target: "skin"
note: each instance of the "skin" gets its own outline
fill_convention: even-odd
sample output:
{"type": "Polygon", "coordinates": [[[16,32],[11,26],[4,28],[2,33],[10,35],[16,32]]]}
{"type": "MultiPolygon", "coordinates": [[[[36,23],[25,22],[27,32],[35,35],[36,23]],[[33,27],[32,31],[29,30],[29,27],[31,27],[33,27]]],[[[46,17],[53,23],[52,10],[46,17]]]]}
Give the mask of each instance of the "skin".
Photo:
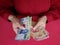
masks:
{"type": "MultiPolygon", "coordinates": [[[[17,32],[18,28],[23,29],[24,29],[24,27],[22,23],[20,22],[18,18],[12,15],[11,15],[7,18],[12,22],[12,26],[15,33],[17,34],[17,32]]],[[[37,31],[38,28],[41,27],[45,27],[46,21],[47,20],[46,16],[41,18],[40,19],[39,17],[38,22],[34,22],[33,20],[32,25],[32,29],[33,31],[37,31]],[[43,21],[43,26],[41,24],[43,21]]]]}

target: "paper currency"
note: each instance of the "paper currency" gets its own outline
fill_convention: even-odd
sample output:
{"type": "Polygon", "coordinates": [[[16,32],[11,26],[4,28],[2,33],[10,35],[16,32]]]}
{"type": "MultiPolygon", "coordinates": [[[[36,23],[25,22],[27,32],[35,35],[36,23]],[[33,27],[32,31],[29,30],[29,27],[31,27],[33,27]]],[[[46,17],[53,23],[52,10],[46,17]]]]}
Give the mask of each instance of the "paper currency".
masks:
{"type": "Polygon", "coordinates": [[[24,25],[25,29],[18,29],[18,34],[16,36],[15,40],[29,40],[30,39],[30,35],[31,25],[32,17],[26,16],[28,17],[25,17],[20,20],[24,25]]]}
{"type": "Polygon", "coordinates": [[[15,40],[30,40],[30,36],[32,36],[34,40],[39,41],[44,40],[49,38],[49,34],[47,30],[45,29],[46,25],[46,20],[47,20],[46,16],[41,17],[39,25],[40,24],[42,26],[38,27],[37,31],[38,29],[38,32],[33,32],[31,31],[32,21],[32,17],[26,16],[28,17],[25,17],[20,20],[24,25],[25,29],[18,29],[18,32],[15,38],[15,40]]]}
{"type": "Polygon", "coordinates": [[[34,40],[39,41],[44,40],[49,38],[49,34],[47,30],[46,29],[46,25],[47,17],[45,16],[41,17],[40,20],[39,24],[40,26],[36,29],[39,31],[35,32],[31,31],[31,34],[34,40]]]}

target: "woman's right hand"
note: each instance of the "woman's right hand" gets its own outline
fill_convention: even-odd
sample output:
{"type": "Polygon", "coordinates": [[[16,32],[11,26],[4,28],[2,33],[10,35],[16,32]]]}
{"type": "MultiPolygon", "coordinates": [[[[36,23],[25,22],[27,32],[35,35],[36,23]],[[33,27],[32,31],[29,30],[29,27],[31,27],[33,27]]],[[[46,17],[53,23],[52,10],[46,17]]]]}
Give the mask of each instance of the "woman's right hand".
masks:
{"type": "Polygon", "coordinates": [[[23,25],[19,20],[19,19],[12,15],[11,15],[7,18],[12,22],[12,26],[15,33],[17,34],[17,30],[20,29],[24,29],[23,25]]]}

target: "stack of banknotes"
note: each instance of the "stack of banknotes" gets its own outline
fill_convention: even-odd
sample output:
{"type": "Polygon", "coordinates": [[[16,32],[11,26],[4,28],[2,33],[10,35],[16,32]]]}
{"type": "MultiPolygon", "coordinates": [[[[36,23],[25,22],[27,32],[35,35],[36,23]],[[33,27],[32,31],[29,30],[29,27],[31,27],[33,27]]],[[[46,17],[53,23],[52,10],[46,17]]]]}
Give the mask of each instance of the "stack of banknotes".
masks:
{"type": "Polygon", "coordinates": [[[21,18],[20,20],[23,24],[24,25],[24,29],[18,29],[17,36],[16,34],[15,40],[29,40],[30,38],[30,32],[32,23],[31,20],[32,22],[32,17],[26,16],[28,17],[21,18]]]}
{"type": "Polygon", "coordinates": [[[36,32],[32,32],[31,30],[32,22],[32,17],[26,16],[28,17],[21,18],[20,20],[24,25],[24,29],[18,29],[15,39],[16,40],[30,40],[30,36],[32,36],[34,40],[39,41],[44,40],[49,38],[49,34],[47,30],[43,27],[36,29],[40,31],[36,32]]]}

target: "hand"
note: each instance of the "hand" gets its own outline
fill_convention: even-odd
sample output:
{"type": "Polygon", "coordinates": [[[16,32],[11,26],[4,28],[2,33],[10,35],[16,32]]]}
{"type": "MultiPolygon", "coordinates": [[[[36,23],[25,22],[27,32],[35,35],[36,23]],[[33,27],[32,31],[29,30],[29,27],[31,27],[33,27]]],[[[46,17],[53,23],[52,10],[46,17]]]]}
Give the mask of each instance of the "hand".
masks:
{"type": "Polygon", "coordinates": [[[12,15],[11,15],[7,18],[12,22],[12,26],[15,33],[17,34],[17,30],[19,29],[23,29],[24,28],[23,25],[19,20],[19,19],[12,15]]]}
{"type": "Polygon", "coordinates": [[[40,40],[41,38],[47,36],[45,35],[49,35],[48,34],[45,28],[46,26],[47,17],[46,16],[42,16],[44,17],[41,17],[37,23],[36,22],[32,22],[34,23],[34,26],[31,32],[31,36],[35,39],[40,40]]]}
{"type": "Polygon", "coordinates": [[[40,29],[45,28],[46,24],[47,18],[48,17],[44,16],[40,18],[37,23],[33,28],[33,31],[38,31],[38,29],[40,29]]]}

